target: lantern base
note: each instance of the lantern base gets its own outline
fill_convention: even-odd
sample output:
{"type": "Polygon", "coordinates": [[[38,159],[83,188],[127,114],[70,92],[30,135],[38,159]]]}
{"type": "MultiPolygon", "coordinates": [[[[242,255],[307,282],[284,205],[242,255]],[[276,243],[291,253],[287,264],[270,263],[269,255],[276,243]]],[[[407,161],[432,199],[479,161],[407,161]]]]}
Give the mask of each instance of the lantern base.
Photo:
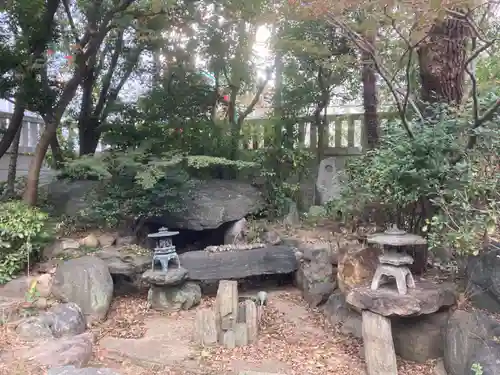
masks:
{"type": "Polygon", "coordinates": [[[180,261],[177,253],[175,252],[169,252],[171,253],[163,254],[155,254],[153,255],[152,264],[152,269],[155,270],[155,268],[156,264],[160,264],[161,268],[161,271],[166,272],[164,273],[168,272],[168,267],[170,262],[175,261],[173,262],[177,264],[177,268],[180,268],[180,261]]]}

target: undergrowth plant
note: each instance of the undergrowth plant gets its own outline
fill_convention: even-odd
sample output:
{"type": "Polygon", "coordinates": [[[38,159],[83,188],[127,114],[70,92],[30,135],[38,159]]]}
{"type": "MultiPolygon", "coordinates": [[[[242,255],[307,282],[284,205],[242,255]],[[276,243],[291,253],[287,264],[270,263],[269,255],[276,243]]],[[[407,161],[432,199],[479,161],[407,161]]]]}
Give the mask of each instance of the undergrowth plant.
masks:
{"type": "Polygon", "coordinates": [[[257,150],[254,159],[260,166],[259,176],[264,179],[264,191],[269,204],[269,215],[272,217],[279,217],[287,214],[288,207],[294,202],[300,204],[302,196],[301,187],[301,182],[309,175],[310,171],[311,162],[313,155],[310,151],[304,148],[290,148],[271,146],[257,150]]]}
{"type": "Polygon", "coordinates": [[[20,201],[10,201],[0,204],[0,284],[7,282],[11,279],[27,265],[38,256],[39,251],[50,242],[53,233],[49,223],[49,218],[47,214],[36,208],[30,207],[20,201]]]}

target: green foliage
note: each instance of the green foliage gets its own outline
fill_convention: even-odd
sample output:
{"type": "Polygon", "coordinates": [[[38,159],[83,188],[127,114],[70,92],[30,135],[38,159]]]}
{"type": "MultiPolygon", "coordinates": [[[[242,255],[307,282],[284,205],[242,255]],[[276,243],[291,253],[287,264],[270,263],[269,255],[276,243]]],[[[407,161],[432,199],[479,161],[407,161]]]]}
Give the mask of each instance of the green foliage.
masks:
{"type": "Polygon", "coordinates": [[[35,208],[31,208],[19,201],[12,201],[0,204],[0,283],[4,283],[12,279],[25,265],[29,263],[31,257],[35,257],[38,253],[51,239],[52,233],[48,223],[48,215],[45,213],[35,208]]]}
{"type": "Polygon", "coordinates": [[[112,177],[111,175],[107,168],[106,168],[100,163],[96,163],[94,157],[90,156],[84,156],[67,162],[65,162],[61,170],[58,174],[58,179],[65,179],[73,181],[78,180],[101,180],[112,177]]]}
{"type": "Polygon", "coordinates": [[[346,169],[346,183],[339,201],[332,203],[330,209],[336,213],[340,211],[346,220],[357,217],[383,225],[394,223],[415,233],[428,232],[430,248],[450,248],[461,254],[477,253],[485,236],[493,234],[497,228],[500,203],[500,181],[498,172],[500,145],[500,134],[495,119],[476,130],[478,142],[475,148],[464,153],[470,120],[466,115],[442,108],[434,112],[440,115],[423,125],[415,123],[412,128],[414,139],[412,139],[398,122],[390,123],[384,130],[380,147],[350,161],[346,169]]]}
{"type": "Polygon", "coordinates": [[[423,230],[429,232],[429,241],[432,247],[454,248],[459,254],[472,254],[477,255],[483,246],[484,241],[498,234],[497,230],[500,223],[500,175],[498,167],[500,163],[499,155],[500,147],[498,129],[491,139],[499,143],[492,149],[481,148],[472,153],[458,165],[464,171],[451,183],[443,187],[432,201],[439,209],[434,216],[427,220],[423,230]]]}
{"type": "Polygon", "coordinates": [[[210,170],[218,166],[234,168],[238,170],[255,166],[255,163],[236,161],[216,157],[188,155],[184,156],[179,152],[172,152],[155,155],[145,152],[144,147],[136,150],[128,149],[124,151],[108,151],[92,157],[88,156],[77,159],[67,164],[61,175],[70,180],[87,179],[100,181],[86,198],[89,204],[78,219],[81,224],[114,227],[126,223],[138,223],[144,218],[149,218],[182,209],[180,205],[180,198],[190,194],[192,183],[189,171],[196,170],[210,170]]]}
{"type": "Polygon", "coordinates": [[[302,148],[290,149],[282,147],[269,146],[265,148],[257,150],[255,156],[255,160],[260,166],[260,176],[265,180],[264,185],[264,191],[267,199],[270,205],[268,209],[270,216],[283,216],[286,212],[291,202],[301,202],[301,188],[300,184],[309,173],[311,162],[313,155],[309,150],[302,148]]]}
{"type": "Polygon", "coordinates": [[[83,211],[78,219],[81,225],[115,227],[124,223],[136,222],[145,217],[151,217],[166,211],[178,209],[179,194],[189,191],[187,184],[188,177],[181,167],[182,159],[166,153],[158,156],[151,155],[142,149],[121,151],[107,151],[94,156],[88,156],[80,158],[68,163],[63,171],[63,176],[71,180],[84,179],[88,177],[93,180],[99,180],[95,187],[87,196],[88,207],[83,211]]]}
{"type": "Polygon", "coordinates": [[[483,375],[483,370],[482,366],[478,363],[473,363],[471,366],[471,370],[473,373],[473,375],[483,375]]]}

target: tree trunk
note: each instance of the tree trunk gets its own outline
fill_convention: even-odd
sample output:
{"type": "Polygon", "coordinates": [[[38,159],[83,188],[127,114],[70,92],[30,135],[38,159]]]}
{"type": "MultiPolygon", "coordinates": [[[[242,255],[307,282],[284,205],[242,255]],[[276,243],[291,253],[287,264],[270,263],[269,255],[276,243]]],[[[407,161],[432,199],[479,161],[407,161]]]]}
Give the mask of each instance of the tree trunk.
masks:
{"type": "Polygon", "coordinates": [[[81,85],[83,91],[78,122],[79,138],[79,152],[80,156],[94,153],[98,140],[99,135],[96,135],[96,125],[92,118],[93,106],[93,92],[94,76],[92,71],[87,71],[85,76],[81,85]],[[94,140],[97,136],[97,141],[94,140]]]}
{"type": "Polygon", "coordinates": [[[58,140],[57,135],[51,139],[50,145],[52,153],[53,160],[52,167],[54,169],[59,169],[63,166],[64,160],[64,159],[60,145],[58,140]]]}
{"type": "Polygon", "coordinates": [[[17,134],[20,133],[20,129],[22,128],[22,123],[26,106],[21,101],[20,95],[19,94],[15,101],[15,105],[14,110],[12,115],[7,129],[0,141],[0,158],[7,152],[9,148],[12,144],[17,134]]]}
{"type": "Polygon", "coordinates": [[[98,121],[93,118],[88,118],[80,127],[79,123],[79,152],[80,156],[86,155],[90,155],[94,154],[97,148],[99,142],[100,134],[98,130],[98,121]]]}
{"type": "Polygon", "coordinates": [[[457,105],[461,104],[464,96],[464,78],[465,66],[467,59],[467,41],[470,36],[470,31],[467,21],[459,19],[450,16],[442,21],[433,25],[430,30],[427,37],[418,50],[420,76],[421,80],[421,98],[423,102],[432,104],[435,103],[444,103],[457,105]]]}
{"type": "MultiPolygon", "coordinates": [[[[363,52],[361,53],[362,71],[363,103],[364,111],[364,130],[366,137],[366,141],[368,149],[374,149],[379,143],[379,120],[377,111],[378,101],[375,70],[373,61],[370,54],[363,52]]],[[[366,41],[373,45],[375,42],[375,36],[369,31],[366,36],[366,41]]]]}
{"type": "Polygon", "coordinates": [[[23,195],[23,201],[29,205],[34,206],[37,200],[37,194],[40,171],[49,146],[53,140],[53,138],[57,136],[57,129],[64,112],[72,99],[73,98],[82,78],[81,71],[76,71],[72,78],[69,80],[64,89],[58,104],[53,110],[53,114],[46,116],[46,121],[45,128],[38,142],[33,159],[31,161],[27,177],[27,183],[25,191],[23,195]]]}
{"type": "Polygon", "coordinates": [[[30,165],[27,177],[27,185],[23,197],[23,201],[29,205],[34,206],[37,200],[37,192],[40,173],[44,160],[46,154],[52,138],[56,136],[57,124],[52,122],[47,124],[44,130],[35,150],[34,156],[30,164],[30,165]]]}
{"type": "Polygon", "coordinates": [[[17,164],[19,149],[20,137],[21,139],[22,126],[20,126],[17,131],[14,138],[12,145],[10,158],[8,170],[7,185],[5,193],[5,198],[9,199],[15,196],[15,185],[17,170],[17,164]]]}

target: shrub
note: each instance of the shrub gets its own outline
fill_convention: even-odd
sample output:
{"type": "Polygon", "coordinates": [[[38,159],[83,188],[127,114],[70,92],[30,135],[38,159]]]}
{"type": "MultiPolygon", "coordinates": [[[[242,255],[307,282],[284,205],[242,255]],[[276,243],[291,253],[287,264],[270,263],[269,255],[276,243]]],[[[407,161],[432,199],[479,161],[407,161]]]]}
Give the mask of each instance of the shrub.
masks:
{"type": "Polygon", "coordinates": [[[310,165],[314,155],[308,150],[304,148],[298,148],[292,149],[271,145],[265,148],[259,149],[255,152],[255,160],[260,166],[260,176],[265,179],[264,191],[266,198],[269,203],[268,214],[272,217],[278,217],[286,215],[291,202],[296,202],[300,207],[302,195],[301,183],[310,172],[310,165]]]}
{"type": "Polygon", "coordinates": [[[10,280],[30,262],[32,258],[36,258],[40,251],[52,238],[47,214],[36,208],[31,208],[20,201],[11,201],[0,204],[0,283],[4,283],[10,280]]]}
{"type": "Polygon", "coordinates": [[[498,225],[498,215],[500,211],[500,176],[498,166],[500,150],[500,134],[495,119],[476,129],[477,143],[472,150],[466,148],[471,120],[466,114],[444,109],[435,112],[440,114],[422,124],[415,122],[412,127],[412,139],[397,120],[384,127],[380,147],[350,161],[346,169],[346,183],[341,194],[341,199],[331,204],[330,208],[335,214],[340,211],[346,221],[355,217],[382,226],[394,223],[407,230],[417,233],[427,232],[430,248],[449,248],[460,254],[476,253],[482,246],[482,242],[494,233],[498,225]]]}
{"type": "Polygon", "coordinates": [[[88,178],[100,180],[96,187],[86,196],[87,207],[76,220],[80,226],[98,226],[115,227],[123,225],[131,225],[135,230],[139,230],[143,219],[162,215],[166,212],[176,212],[182,209],[182,199],[189,195],[193,186],[193,181],[191,177],[193,171],[212,170],[216,167],[231,167],[237,170],[253,167],[254,163],[230,160],[225,158],[199,155],[184,155],[180,152],[172,152],[154,155],[141,149],[137,151],[131,149],[124,151],[117,151],[111,150],[96,156],[79,158],[67,164],[64,177],[73,180],[88,178]]]}

